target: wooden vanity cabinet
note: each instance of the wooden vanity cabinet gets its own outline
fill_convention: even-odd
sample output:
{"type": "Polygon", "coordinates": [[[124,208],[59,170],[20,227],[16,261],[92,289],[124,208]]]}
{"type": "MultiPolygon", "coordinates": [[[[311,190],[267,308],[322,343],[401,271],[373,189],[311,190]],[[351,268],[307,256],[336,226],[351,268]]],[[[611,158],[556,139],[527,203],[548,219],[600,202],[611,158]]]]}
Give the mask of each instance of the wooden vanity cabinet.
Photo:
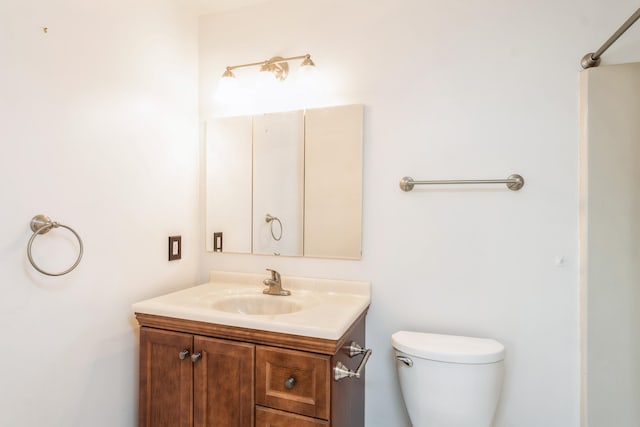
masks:
{"type": "Polygon", "coordinates": [[[333,368],[339,360],[354,371],[363,356],[349,357],[344,348],[354,341],[364,346],[365,323],[363,314],[339,340],[321,339],[205,323],[137,313],[140,326],[139,427],[364,427],[364,374],[360,379],[348,378],[338,381],[333,380],[333,368]]]}

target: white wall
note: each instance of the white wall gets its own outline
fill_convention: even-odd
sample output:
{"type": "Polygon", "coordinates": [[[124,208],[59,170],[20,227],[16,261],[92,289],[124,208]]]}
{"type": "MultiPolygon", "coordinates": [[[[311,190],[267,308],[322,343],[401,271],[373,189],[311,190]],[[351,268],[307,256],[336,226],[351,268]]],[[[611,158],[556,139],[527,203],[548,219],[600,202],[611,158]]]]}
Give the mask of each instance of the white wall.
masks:
{"type": "MultiPolygon", "coordinates": [[[[130,311],[130,303],[196,283],[200,245],[198,197],[197,90],[197,21],[194,12],[171,0],[122,0],[100,1],[64,0],[7,0],[0,2],[0,239],[0,384],[0,425],[31,427],[137,426],[137,328],[130,311]],[[43,276],[30,267],[25,254],[30,235],[29,220],[40,212],[76,229],[85,242],[84,259],[74,272],[57,278],[43,276]],[[182,234],[183,260],[168,263],[167,236],[182,234]]],[[[43,266],[60,271],[76,257],[70,236],[61,229],[37,238],[34,247],[43,266]]]]}
{"type": "MultiPolygon", "coordinates": [[[[367,427],[408,425],[398,391],[389,339],[394,330],[405,329],[494,337],[507,347],[505,387],[496,426],[566,427],[579,425],[578,204],[578,82],[580,57],[598,47],[638,6],[631,0],[611,3],[603,0],[455,2],[407,0],[301,2],[294,0],[274,1],[201,19],[200,58],[201,121],[218,114],[242,113],[242,106],[222,104],[212,96],[225,66],[310,52],[318,66],[314,88],[305,95],[285,88],[279,98],[252,100],[245,114],[260,108],[285,109],[332,104],[365,103],[363,259],[355,262],[202,253],[201,281],[211,269],[260,272],[266,267],[277,268],[282,274],[369,280],[373,283],[373,301],[368,318],[367,344],[375,350],[367,370],[367,427]],[[397,184],[403,175],[424,179],[505,177],[516,171],[526,179],[525,189],[515,193],[500,188],[472,189],[466,188],[422,189],[403,194],[397,184]]],[[[605,55],[604,62],[634,61],[640,59],[640,30],[635,27],[605,55]]],[[[257,71],[245,70],[238,78],[250,79],[257,71]]]]}

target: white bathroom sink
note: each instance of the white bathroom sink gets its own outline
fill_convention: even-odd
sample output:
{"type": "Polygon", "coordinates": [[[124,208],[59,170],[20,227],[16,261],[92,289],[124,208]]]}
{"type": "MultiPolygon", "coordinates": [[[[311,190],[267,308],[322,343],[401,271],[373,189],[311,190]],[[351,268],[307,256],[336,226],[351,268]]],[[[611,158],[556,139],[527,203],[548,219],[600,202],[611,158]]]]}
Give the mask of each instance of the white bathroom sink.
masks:
{"type": "Polygon", "coordinates": [[[292,291],[290,296],[276,296],[263,294],[262,280],[266,279],[268,274],[255,274],[212,271],[207,283],[133,304],[133,312],[240,327],[336,340],[340,338],[357,318],[367,310],[371,300],[370,283],[366,282],[305,278],[282,276],[282,288],[292,291]]]}
{"type": "Polygon", "coordinates": [[[232,313],[237,313],[251,315],[273,315],[290,313],[298,311],[302,309],[301,305],[284,296],[256,295],[238,295],[234,296],[222,297],[216,300],[212,305],[212,309],[232,313]]]}

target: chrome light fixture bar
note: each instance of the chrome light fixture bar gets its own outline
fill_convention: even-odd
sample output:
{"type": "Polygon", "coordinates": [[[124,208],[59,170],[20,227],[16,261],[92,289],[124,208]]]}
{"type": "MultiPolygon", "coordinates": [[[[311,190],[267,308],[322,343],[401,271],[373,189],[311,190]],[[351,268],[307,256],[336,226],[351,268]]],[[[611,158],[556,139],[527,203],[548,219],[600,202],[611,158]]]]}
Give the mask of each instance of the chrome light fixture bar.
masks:
{"type": "Polygon", "coordinates": [[[260,66],[260,71],[264,71],[271,72],[277,80],[284,81],[287,77],[289,73],[289,66],[288,61],[300,59],[304,59],[303,60],[299,67],[316,66],[309,53],[304,55],[294,56],[285,58],[276,56],[264,61],[231,66],[227,66],[225,71],[221,76],[225,78],[234,78],[235,76],[232,70],[249,67],[260,66]]]}

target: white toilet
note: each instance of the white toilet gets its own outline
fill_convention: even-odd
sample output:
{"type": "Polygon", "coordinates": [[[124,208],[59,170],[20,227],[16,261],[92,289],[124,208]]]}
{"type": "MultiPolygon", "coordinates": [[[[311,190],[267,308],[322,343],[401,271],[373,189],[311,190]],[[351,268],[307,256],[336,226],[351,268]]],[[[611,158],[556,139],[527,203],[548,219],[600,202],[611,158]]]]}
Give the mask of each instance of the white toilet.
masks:
{"type": "Polygon", "coordinates": [[[402,395],[413,427],[491,427],[502,388],[503,372],[504,345],[492,339],[444,335],[403,331],[392,334],[392,344],[395,350],[397,368],[402,395]]]}

